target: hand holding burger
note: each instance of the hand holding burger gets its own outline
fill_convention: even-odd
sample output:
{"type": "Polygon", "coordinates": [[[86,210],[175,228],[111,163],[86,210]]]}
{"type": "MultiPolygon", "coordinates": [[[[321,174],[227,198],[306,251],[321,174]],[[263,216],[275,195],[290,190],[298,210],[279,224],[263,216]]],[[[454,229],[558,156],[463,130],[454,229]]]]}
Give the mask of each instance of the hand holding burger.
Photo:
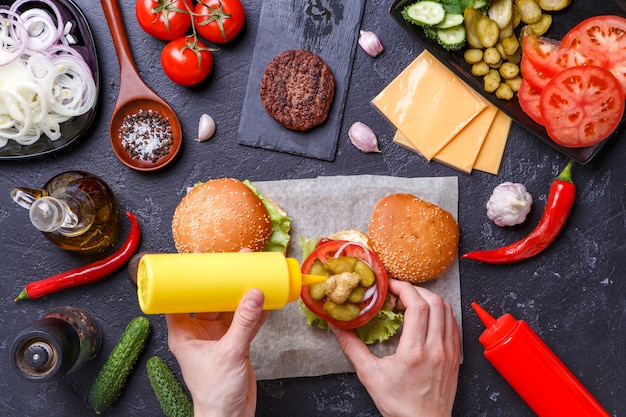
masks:
{"type": "Polygon", "coordinates": [[[372,354],[368,348],[354,332],[330,325],[341,347],[356,369],[357,375],[383,416],[442,417],[450,417],[457,387],[461,347],[459,330],[450,304],[437,295],[423,288],[392,279],[389,283],[389,290],[399,297],[398,307],[405,309],[403,330],[395,354],[380,358],[372,354]]]}

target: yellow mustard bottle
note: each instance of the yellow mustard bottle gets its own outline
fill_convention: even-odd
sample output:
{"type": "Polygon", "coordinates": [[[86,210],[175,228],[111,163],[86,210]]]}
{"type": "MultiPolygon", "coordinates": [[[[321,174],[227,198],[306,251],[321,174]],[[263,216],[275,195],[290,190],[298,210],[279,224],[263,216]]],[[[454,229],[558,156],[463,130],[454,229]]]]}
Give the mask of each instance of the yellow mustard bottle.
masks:
{"type": "Polygon", "coordinates": [[[247,290],[254,288],[260,289],[265,294],[264,310],[282,309],[288,302],[295,301],[299,298],[302,286],[324,281],[327,277],[302,274],[297,259],[289,258],[278,252],[239,252],[234,253],[145,254],[140,259],[137,272],[138,299],[141,310],[146,314],[221,312],[234,311],[247,290]]]}

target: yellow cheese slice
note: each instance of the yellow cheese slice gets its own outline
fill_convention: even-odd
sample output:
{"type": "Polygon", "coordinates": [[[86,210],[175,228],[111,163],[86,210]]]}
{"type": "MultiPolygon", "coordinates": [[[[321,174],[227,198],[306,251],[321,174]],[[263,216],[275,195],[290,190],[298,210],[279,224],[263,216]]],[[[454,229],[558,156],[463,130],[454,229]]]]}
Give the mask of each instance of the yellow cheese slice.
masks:
{"type": "Polygon", "coordinates": [[[474,169],[489,173],[496,175],[498,174],[502,158],[512,122],[511,118],[501,111],[498,111],[486,137],[474,164],[474,169]]]}
{"type": "Polygon", "coordinates": [[[480,151],[498,111],[495,106],[490,105],[480,113],[434,156],[434,159],[445,164],[456,168],[467,173],[471,172],[477,157],[480,151]]]}
{"type": "Polygon", "coordinates": [[[371,101],[377,108],[402,134],[415,150],[430,160],[477,115],[487,106],[487,102],[464,83],[427,51],[424,51],[383,90],[371,101]]]}

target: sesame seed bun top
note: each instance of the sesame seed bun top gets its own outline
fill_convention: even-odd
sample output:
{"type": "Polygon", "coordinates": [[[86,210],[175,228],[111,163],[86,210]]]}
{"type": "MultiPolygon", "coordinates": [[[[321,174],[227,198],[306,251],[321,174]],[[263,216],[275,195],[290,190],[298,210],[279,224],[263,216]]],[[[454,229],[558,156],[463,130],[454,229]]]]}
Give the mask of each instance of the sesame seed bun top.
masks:
{"type": "Polygon", "coordinates": [[[369,236],[372,247],[381,260],[390,278],[416,283],[427,281],[440,276],[452,262],[457,254],[460,234],[458,223],[454,219],[451,214],[438,206],[409,194],[391,194],[378,201],[373,211],[369,226],[369,236]]]}
{"type": "Polygon", "coordinates": [[[207,181],[194,187],[181,201],[175,211],[172,221],[172,231],[175,245],[178,252],[183,253],[212,252],[237,252],[244,248],[248,248],[254,251],[261,251],[269,240],[272,230],[270,216],[260,199],[243,182],[229,178],[223,178],[207,181]]]}

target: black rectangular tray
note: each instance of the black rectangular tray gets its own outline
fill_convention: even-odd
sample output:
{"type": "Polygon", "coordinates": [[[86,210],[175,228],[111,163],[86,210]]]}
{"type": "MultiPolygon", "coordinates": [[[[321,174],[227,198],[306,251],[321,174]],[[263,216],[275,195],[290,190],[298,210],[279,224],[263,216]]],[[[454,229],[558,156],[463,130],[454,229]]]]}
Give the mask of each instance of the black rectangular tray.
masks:
{"type": "MultiPolygon", "coordinates": [[[[435,41],[427,37],[421,27],[407,22],[403,19],[401,13],[405,6],[417,0],[395,0],[390,9],[390,13],[397,23],[417,39],[427,50],[444,64],[467,84],[510,117],[517,123],[551,146],[580,163],[585,164],[591,161],[603,147],[613,140],[626,137],[623,120],[614,133],[608,138],[593,146],[581,148],[569,148],[558,145],[550,139],[544,127],[535,122],[520,109],[517,96],[509,101],[499,99],[493,94],[488,93],[483,90],[482,79],[471,74],[471,66],[464,61],[463,54],[463,49],[456,51],[447,51],[435,41]]],[[[553,13],[553,24],[545,36],[554,39],[560,39],[575,25],[589,17],[600,15],[613,15],[626,16],[626,2],[622,0],[604,0],[600,1],[576,0],[569,7],[562,11],[553,13]]]]}

